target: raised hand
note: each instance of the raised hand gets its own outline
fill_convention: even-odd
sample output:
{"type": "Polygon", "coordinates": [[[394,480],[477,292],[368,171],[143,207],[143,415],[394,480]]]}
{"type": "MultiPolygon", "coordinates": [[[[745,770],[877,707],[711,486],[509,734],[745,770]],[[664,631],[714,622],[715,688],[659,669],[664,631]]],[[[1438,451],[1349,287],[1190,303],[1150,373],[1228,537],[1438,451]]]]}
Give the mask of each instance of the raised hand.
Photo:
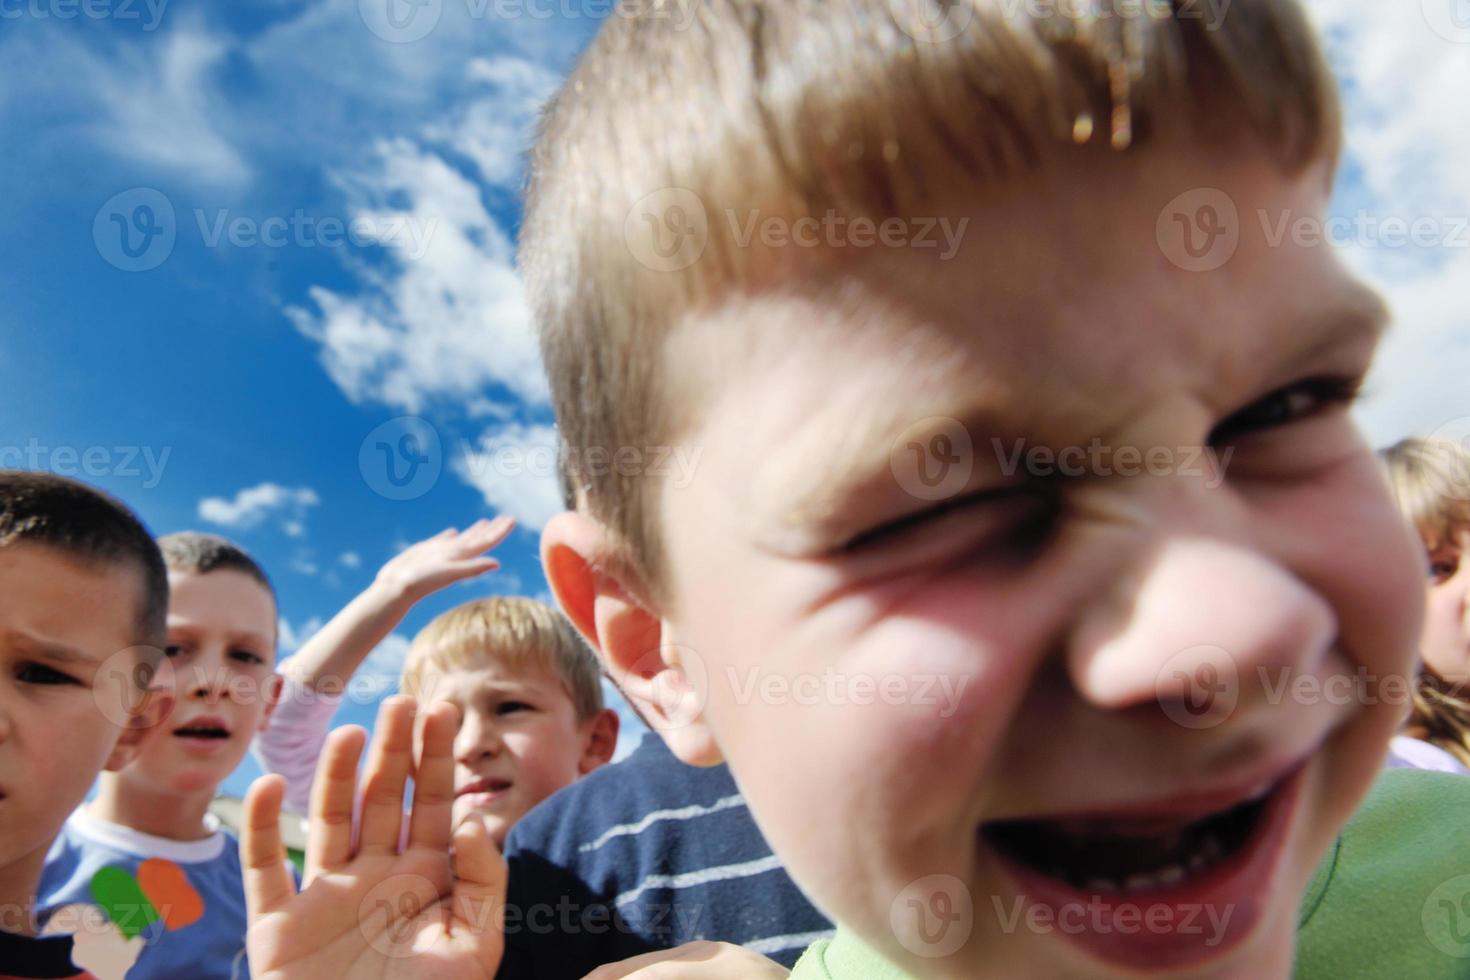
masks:
{"type": "Polygon", "coordinates": [[[502,515],[492,519],[483,519],[461,531],[451,528],[411,546],[384,564],[377,575],[376,582],[412,602],[458,581],[476,576],[500,567],[500,563],[484,554],[500,544],[515,526],[514,518],[502,515]]]}
{"type": "Polygon", "coordinates": [[[419,765],[413,762],[415,704],[411,699],[395,696],[382,704],[362,784],[363,801],[358,844],[352,845],[357,764],[366,734],[353,725],[333,732],[325,745],[312,793],[305,882],[298,895],[286,863],[278,826],[283,783],[276,775],[259,778],[247,793],[241,850],[249,923],[247,943],[252,975],[263,980],[318,980],[323,977],[398,980],[409,978],[493,978],[502,958],[506,867],[481,822],[467,819],[451,832],[453,789],[453,739],[459,723],[457,708],[437,703],[424,714],[419,765]],[[412,774],[415,785],[407,848],[398,853],[405,782],[412,774]]]}

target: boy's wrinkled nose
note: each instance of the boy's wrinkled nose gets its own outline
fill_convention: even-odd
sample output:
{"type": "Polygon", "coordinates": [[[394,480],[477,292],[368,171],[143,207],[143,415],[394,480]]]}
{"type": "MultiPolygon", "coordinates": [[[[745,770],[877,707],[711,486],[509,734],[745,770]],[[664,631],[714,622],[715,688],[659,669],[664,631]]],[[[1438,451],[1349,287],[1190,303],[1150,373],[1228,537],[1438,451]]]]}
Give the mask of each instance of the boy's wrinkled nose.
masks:
{"type": "Polygon", "coordinates": [[[468,765],[483,757],[495,757],[501,752],[502,742],[494,725],[486,723],[478,717],[478,713],[472,711],[467,713],[455,737],[454,748],[456,762],[468,765]]]}
{"type": "Polygon", "coordinates": [[[1115,710],[1156,702],[1166,706],[1198,707],[1218,692],[1228,694],[1236,719],[1266,705],[1264,694],[1272,680],[1312,672],[1336,640],[1336,617],[1325,599],[1270,555],[1244,544],[1203,537],[1179,537],[1163,539],[1157,547],[1144,552],[1084,611],[1068,651],[1068,669],[1077,692],[1094,705],[1115,710]]]}

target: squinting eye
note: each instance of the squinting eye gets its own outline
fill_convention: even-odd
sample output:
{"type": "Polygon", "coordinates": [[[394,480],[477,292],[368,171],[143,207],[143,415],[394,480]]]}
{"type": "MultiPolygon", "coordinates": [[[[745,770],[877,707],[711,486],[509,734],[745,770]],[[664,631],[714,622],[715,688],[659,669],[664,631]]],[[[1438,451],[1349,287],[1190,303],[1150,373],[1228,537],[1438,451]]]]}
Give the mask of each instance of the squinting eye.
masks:
{"type": "Polygon", "coordinates": [[[264,659],[251,651],[241,650],[232,651],[232,657],[240,661],[251,664],[255,664],[264,663],[264,659]]]}
{"type": "Polygon", "coordinates": [[[172,658],[183,652],[183,648],[179,645],[170,645],[165,647],[165,651],[166,657],[172,658]]]}
{"type": "Polygon", "coordinates": [[[503,702],[497,706],[497,714],[503,715],[523,711],[531,710],[531,706],[525,703],[516,701],[503,702]]]}
{"type": "Polygon", "coordinates": [[[1441,583],[1453,577],[1458,572],[1458,558],[1454,559],[1443,559],[1431,562],[1430,567],[1430,577],[1437,583],[1441,583]]]}
{"type": "Polygon", "coordinates": [[[17,680],[26,684],[58,686],[63,685],[76,685],[81,683],[69,675],[44,665],[35,663],[21,664],[16,673],[17,680]]]}
{"type": "Polygon", "coordinates": [[[1361,378],[1320,377],[1305,380],[1277,390],[1229,416],[1216,425],[1209,438],[1210,445],[1217,445],[1254,432],[1267,430],[1311,417],[1330,408],[1348,405],[1357,399],[1361,391],[1361,378]]]}

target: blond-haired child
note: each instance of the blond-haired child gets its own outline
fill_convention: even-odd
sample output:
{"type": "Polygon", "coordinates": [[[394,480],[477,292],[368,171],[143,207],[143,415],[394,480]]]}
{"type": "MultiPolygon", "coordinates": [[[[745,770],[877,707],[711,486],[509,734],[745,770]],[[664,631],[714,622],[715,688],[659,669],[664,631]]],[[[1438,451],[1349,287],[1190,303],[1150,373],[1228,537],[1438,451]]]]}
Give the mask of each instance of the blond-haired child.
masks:
{"type": "Polygon", "coordinates": [[[1465,555],[1470,546],[1470,451],[1449,441],[1411,438],[1400,441],[1383,452],[1400,510],[1415,528],[1425,548],[1428,577],[1425,626],[1420,647],[1422,662],[1406,734],[1451,754],[1463,767],[1470,766],[1470,699],[1465,696],[1470,679],[1470,564],[1465,555]]]}
{"type": "MultiPolygon", "coordinates": [[[[797,963],[793,978],[1137,977],[1458,976],[1452,931],[1444,933],[1436,889],[1467,869],[1443,815],[1470,802],[1463,778],[1390,771],[1364,806],[1400,713],[1376,688],[1409,672],[1422,616],[1417,550],[1348,411],[1383,330],[1384,306],[1329,248],[1272,239],[1256,216],[1323,216],[1340,150],[1340,103],[1301,6],[1287,0],[1238,0],[1209,22],[1190,4],[889,3],[885,0],[714,0],[685,26],[656,4],[610,16],[549,108],[533,153],[521,258],[580,507],[547,523],[541,553],[558,603],[634,697],[676,693],[660,733],[687,763],[727,761],[759,825],[796,881],[840,929],[797,963]],[[656,462],[672,444],[701,449],[693,477],[678,484],[656,462]],[[963,233],[953,250],[935,247],[941,218],[963,233]]],[[[261,891],[270,927],[321,900],[310,887],[293,901],[277,876],[261,891]]],[[[289,977],[331,963],[300,948],[273,961],[289,977]]]]}
{"type": "Polygon", "coordinates": [[[525,597],[491,597],[468,602],[439,616],[415,636],[403,669],[401,689],[423,707],[444,701],[456,705],[462,718],[454,739],[454,823],[474,814],[482,820],[498,846],[516,821],[542,800],[608,761],[616,748],[619,723],[616,712],[604,706],[598,661],[563,616],[545,604],[525,597]]]}

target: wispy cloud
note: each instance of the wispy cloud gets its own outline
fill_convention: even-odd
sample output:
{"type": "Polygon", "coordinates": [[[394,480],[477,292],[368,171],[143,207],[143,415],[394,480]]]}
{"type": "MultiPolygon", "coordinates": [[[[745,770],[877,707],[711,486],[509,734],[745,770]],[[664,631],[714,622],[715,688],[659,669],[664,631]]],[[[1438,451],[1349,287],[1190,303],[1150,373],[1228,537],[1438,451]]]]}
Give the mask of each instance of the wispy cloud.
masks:
{"type": "Polygon", "coordinates": [[[216,525],[236,530],[250,530],[273,518],[278,519],[282,529],[288,536],[299,537],[304,533],[304,520],[307,510],[319,504],[319,496],[309,487],[287,487],[270,482],[239,490],[233,498],[207,497],[199,502],[198,513],[202,519],[216,525]]]}
{"type": "Polygon", "coordinates": [[[1329,55],[1346,91],[1346,183],[1339,195],[1339,209],[1353,212],[1361,208],[1376,219],[1422,220],[1442,239],[1427,247],[1391,247],[1380,241],[1353,242],[1346,247],[1346,259],[1386,293],[1397,323],[1387,338],[1368,384],[1370,396],[1358,414],[1371,440],[1380,445],[1409,434],[1426,434],[1470,414],[1465,378],[1470,377],[1470,309],[1464,301],[1464,283],[1470,282],[1470,203],[1470,127],[1466,127],[1462,95],[1470,89],[1470,32],[1454,41],[1435,30],[1420,2],[1384,3],[1379,0],[1308,0],[1308,7],[1328,38],[1329,55]]]}
{"type": "Polygon", "coordinates": [[[439,157],[402,138],[378,145],[378,169],[343,180],[351,195],[364,202],[355,214],[380,222],[398,221],[429,230],[421,258],[413,258],[390,246],[384,269],[364,270],[364,291],[349,296],[318,286],[309,291],[315,310],[292,305],[285,311],[297,328],[320,346],[320,361],[336,384],[353,402],[377,402],[415,413],[442,401],[467,402],[482,397],[487,387],[497,386],[532,404],[545,404],[548,392],[520,283],[513,267],[513,243],[487,212],[478,186],[439,157]],[[389,201],[407,201],[406,206],[394,207],[389,201]]]}
{"type": "Polygon", "coordinates": [[[455,473],[480,492],[488,506],[497,512],[512,514],[523,527],[537,531],[564,508],[555,468],[557,433],[551,425],[509,423],[484,431],[475,446],[466,445],[465,452],[452,460],[451,467],[455,473]]]}

